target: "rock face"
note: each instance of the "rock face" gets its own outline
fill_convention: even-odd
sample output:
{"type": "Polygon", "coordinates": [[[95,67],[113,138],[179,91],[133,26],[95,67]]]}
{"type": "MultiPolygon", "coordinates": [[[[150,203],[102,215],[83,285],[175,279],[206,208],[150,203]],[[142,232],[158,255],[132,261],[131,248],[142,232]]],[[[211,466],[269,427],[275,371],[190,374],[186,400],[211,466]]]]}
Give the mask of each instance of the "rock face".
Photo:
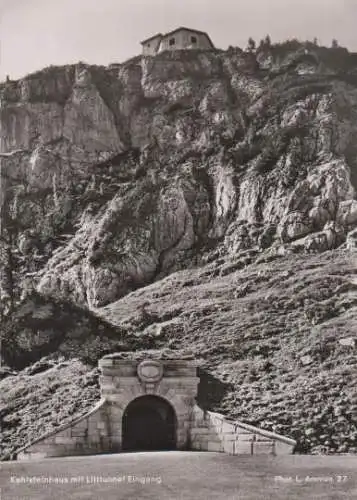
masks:
{"type": "MultiPolygon", "coordinates": [[[[321,251],[341,246],[357,223],[357,202],[355,198],[357,89],[352,77],[353,63],[349,72],[336,71],[332,74],[325,57],[311,73],[311,61],[319,60],[318,47],[308,60],[309,74],[300,71],[304,62],[299,51],[281,56],[272,48],[269,54],[248,55],[237,49],[229,52],[164,53],[156,57],[139,58],[107,68],[79,65],[44,70],[18,81],[1,84],[1,123],[2,226],[11,247],[14,270],[12,280],[16,282],[18,296],[29,287],[54,296],[70,298],[78,304],[93,307],[106,305],[133,290],[178,269],[197,264],[207,249],[218,245],[222,254],[234,254],[242,249],[284,246],[296,250],[321,251]]],[[[10,263],[6,255],[2,259],[3,277],[10,263]]],[[[3,279],[3,296],[8,287],[3,279]]]]}

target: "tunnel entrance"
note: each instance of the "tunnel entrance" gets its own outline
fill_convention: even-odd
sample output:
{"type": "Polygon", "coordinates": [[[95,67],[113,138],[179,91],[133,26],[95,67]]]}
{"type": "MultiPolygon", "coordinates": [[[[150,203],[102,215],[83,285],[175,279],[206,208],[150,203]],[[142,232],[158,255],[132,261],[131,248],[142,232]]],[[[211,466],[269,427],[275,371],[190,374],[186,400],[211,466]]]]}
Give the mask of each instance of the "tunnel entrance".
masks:
{"type": "Polygon", "coordinates": [[[123,451],[155,451],[172,450],[176,449],[176,417],[174,409],[167,401],[160,397],[149,395],[147,396],[142,396],[132,401],[127,407],[123,415],[122,428],[122,447],[123,451]]]}

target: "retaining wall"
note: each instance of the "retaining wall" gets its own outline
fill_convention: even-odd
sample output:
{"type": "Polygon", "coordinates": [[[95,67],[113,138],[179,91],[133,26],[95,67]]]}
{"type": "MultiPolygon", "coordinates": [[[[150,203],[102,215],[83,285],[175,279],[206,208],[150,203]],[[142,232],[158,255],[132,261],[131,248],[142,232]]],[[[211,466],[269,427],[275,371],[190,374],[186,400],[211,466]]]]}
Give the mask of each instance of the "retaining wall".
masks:
{"type": "Polygon", "coordinates": [[[17,451],[17,460],[30,460],[36,458],[40,458],[104,453],[109,451],[113,448],[111,442],[110,421],[108,417],[108,405],[105,399],[101,399],[97,405],[88,413],[83,416],[78,418],[71,422],[60,427],[54,431],[45,434],[35,441],[29,444],[17,451]]]}
{"type": "Polygon", "coordinates": [[[191,439],[190,446],[192,450],[223,452],[234,455],[246,454],[250,455],[261,454],[279,455],[284,454],[291,454],[296,446],[296,441],[292,439],[248,425],[242,422],[230,420],[220,414],[208,411],[203,411],[200,407],[196,406],[194,412],[191,428],[191,439]]]}
{"type": "MultiPolygon", "coordinates": [[[[220,452],[236,455],[246,454],[250,455],[259,454],[269,454],[273,455],[292,454],[297,441],[249,425],[242,422],[230,420],[220,414],[208,411],[204,411],[196,405],[189,423],[190,440],[188,446],[190,450],[220,452]]],[[[122,438],[111,427],[111,404],[103,398],[91,412],[71,422],[27,445],[18,451],[17,460],[28,460],[40,458],[120,452],[122,438]]]]}

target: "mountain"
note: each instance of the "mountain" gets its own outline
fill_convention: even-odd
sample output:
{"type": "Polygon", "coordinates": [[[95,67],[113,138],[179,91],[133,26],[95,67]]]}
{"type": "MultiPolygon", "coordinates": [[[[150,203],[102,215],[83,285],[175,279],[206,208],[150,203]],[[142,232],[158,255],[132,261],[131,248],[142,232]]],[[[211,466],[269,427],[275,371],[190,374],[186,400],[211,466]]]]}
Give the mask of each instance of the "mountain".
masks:
{"type": "Polygon", "coordinates": [[[0,413],[6,424],[3,449],[6,454],[55,423],[47,407],[67,386],[69,395],[60,415],[62,419],[91,405],[97,389],[95,376],[89,375],[93,391],[78,397],[79,372],[90,374],[100,356],[117,349],[133,357],[138,350],[171,349],[179,355],[191,351],[214,381],[207,406],[229,415],[298,439],[301,451],[357,452],[356,354],[357,283],[355,254],[357,231],[357,56],[342,48],[328,48],[292,41],[247,52],[232,47],[227,50],[166,52],[153,57],[140,57],[106,67],[83,64],[47,68],[17,81],[0,84],[1,188],[1,229],[0,254],[3,361],[8,367],[3,374],[0,413]],[[37,396],[39,412],[35,412],[30,400],[57,365],[65,362],[64,385],[37,396]],[[29,387],[28,398],[13,387],[29,387]]]}

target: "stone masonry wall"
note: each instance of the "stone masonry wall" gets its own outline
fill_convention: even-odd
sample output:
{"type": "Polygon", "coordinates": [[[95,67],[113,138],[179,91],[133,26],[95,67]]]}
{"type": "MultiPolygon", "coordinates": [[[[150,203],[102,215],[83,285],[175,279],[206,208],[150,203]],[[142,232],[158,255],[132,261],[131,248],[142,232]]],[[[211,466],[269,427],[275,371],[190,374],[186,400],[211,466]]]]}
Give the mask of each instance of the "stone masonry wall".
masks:
{"type": "Polygon", "coordinates": [[[177,449],[187,449],[189,441],[191,415],[195,404],[199,379],[196,374],[197,370],[196,364],[188,361],[170,360],[163,360],[159,363],[162,367],[162,377],[155,381],[139,379],[137,372],[140,362],[118,359],[113,355],[107,355],[99,363],[102,374],[100,378],[101,391],[102,395],[110,405],[113,441],[119,450],[121,446],[122,420],[125,410],[131,401],[142,396],[151,395],[164,399],[171,405],[175,412],[177,420],[177,449]]]}
{"type": "Polygon", "coordinates": [[[17,451],[17,460],[30,460],[36,458],[40,458],[89,454],[104,453],[111,450],[110,433],[110,422],[108,418],[108,403],[102,398],[97,405],[88,413],[81,417],[45,435],[17,451]]]}
{"type": "Polygon", "coordinates": [[[198,33],[195,31],[181,30],[176,32],[169,36],[165,35],[162,39],[159,48],[158,52],[161,52],[169,50],[192,49],[204,49],[208,50],[212,48],[211,44],[206,34],[198,33]],[[191,40],[191,36],[194,36],[196,39],[196,44],[192,44],[191,40]],[[170,39],[175,38],[175,44],[170,46],[170,39]]]}
{"type": "Polygon", "coordinates": [[[191,427],[191,440],[190,444],[192,450],[223,452],[234,455],[247,454],[251,455],[256,454],[269,454],[273,455],[288,454],[292,454],[297,442],[289,438],[265,431],[241,422],[230,420],[220,414],[207,411],[206,412],[196,405],[194,409],[191,427]]]}
{"type": "Polygon", "coordinates": [[[175,360],[157,362],[152,360],[140,362],[119,359],[114,355],[108,355],[101,360],[99,364],[102,374],[100,378],[102,399],[89,413],[65,425],[18,450],[17,456],[18,460],[26,460],[38,458],[120,452],[122,448],[122,423],[125,410],[134,399],[150,394],[169,402],[175,413],[177,421],[176,435],[177,449],[186,449],[228,453],[233,455],[244,454],[271,454],[275,455],[292,453],[296,444],[294,440],[239,422],[230,420],[219,414],[202,410],[195,401],[199,379],[196,375],[197,369],[195,363],[175,360]]]}

